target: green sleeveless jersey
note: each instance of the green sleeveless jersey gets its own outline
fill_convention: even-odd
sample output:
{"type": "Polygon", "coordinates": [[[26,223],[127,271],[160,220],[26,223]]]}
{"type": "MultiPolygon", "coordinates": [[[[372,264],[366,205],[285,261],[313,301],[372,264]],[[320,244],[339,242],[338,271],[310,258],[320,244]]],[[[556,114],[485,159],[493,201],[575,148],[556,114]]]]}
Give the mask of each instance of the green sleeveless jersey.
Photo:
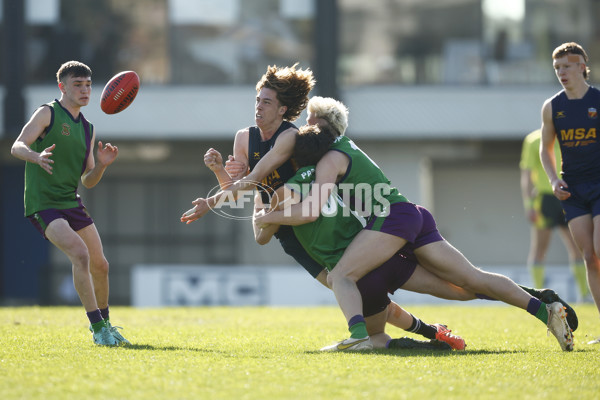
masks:
{"type": "MultiPolygon", "coordinates": [[[[520,163],[520,170],[531,170],[531,175],[532,183],[538,194],[553,194],[552,187],[541,162],[539,152],[540,152],[541,128],[527,135],[523,142],[520,163]]],[[[554,145],[554,150],[557,168],[557,172],[560,177],[560,170],[562,165],[560,147],[558,140],[555,140],[554,145]]]]}
{"type": "Polygon", "coordinates": [[[50,159],[54,160],[52,174],[48,173],[38,165],[34,163],[26,162],[25,171],[25,192],[24,196],[25,208],[25,215],[29,216],[36,212],[48,209],[65,209],[79,207],[77,190],[81,175],[85,171],[87,159],[90,151],[92,128],[81,112],[77,120],[56,100],[43,106],[50,107],[52,115],[50,124],[46,130],[46,135],[42,138],[35,141],[31,146],[32,151],[40,152],[54,144],[57,144],[50,159]]]}
{"type": "Polygon", "coordinates": [[[391,186],[391,182],[389,180],[375,162],[370,158],[351,140],[345,136],[338,136],[329,149],[345,153],[350,159],[350,163],[347,171],[338,184],[338,190],[343,199],[356,211],[362,216],[381,215],[387,215],[389,205],[398,202],[408,202],[407,198],[400,194],[397,188],[391,186]]]}
{"type": "MultiPolygon", "coordinates": [[[[293,226],[294,233],[303,247],[312,258],[329,271],[333,269],[354,237],[362,230],[365,220],[354,213],[345,205],[339,195],[334,191],[321,211],[321,214],[315,222],[293,226]]],[[[288,189],[301,194],[302,200],[307,196],[314,180],[315,170],[314,166],[299,168],[296,174],[285,183],[288,189]]]]}

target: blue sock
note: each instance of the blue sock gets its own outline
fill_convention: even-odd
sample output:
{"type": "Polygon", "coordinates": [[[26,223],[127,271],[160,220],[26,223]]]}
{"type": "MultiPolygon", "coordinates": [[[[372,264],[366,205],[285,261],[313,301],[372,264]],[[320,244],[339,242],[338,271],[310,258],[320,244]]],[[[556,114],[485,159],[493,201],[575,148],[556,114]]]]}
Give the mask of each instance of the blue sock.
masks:
{"type": "Polygon", "coordinates": [[[99,309],[96,309],[96,310],[89,312],[86,313],[89,320],[92,325],[102,321],[103,319],[101,313],[99,309]]]}
{"type": "Polygon", "coordinates": [[[527,312],[528,312],[532,315],[536,316],[537,313],[542,305],[542,303],[539,299],[532,297],[529,302],[527,308],[527,312]]]}

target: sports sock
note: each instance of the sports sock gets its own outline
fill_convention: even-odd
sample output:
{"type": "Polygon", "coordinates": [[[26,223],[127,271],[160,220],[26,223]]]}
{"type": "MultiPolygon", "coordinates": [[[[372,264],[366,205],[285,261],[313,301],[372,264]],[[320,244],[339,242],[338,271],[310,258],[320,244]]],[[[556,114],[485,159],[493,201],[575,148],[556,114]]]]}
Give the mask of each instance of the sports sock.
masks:
{"type": "Polygon", "coordinates": [[[419,334],[429,339],[435,339],[436,337],[437,329],[433,326],[423,322],[418,318],[413,316],[413,321],[410,328],[406,330],[413,333],[419,334]]]}
{"type": "Polygon", "coordinates": [[[546,324],[548,323],[548,314],[546,304],[542,302],[536,298],[531,298],[527,307],[527,311],[546,324]]]}
{"type": "Polygon", "coordinates": [[[101,330],[102,328],[106,327],[106,322],[103,320],[100,321],[92,324],[91,325],[93,332],[97,332],[101,330]]]}
{"type": "Polygon", "coordinates": [[[89,312],[86,313],[92,327],[96,324],[100,322],[103,322],[103,319],[99,309],[96,309],[96,310],[89,312]]]}
{"type": "Polygon", "coordinates": [[[589,288],[587,282],[587,276],[585,264],[583,262],[579,262],[571,265],[572,272],[576,281],[578,289],[582,299],[589,295],[589,288]]]}
{"type": "Polygon", "coordinates": [[[533,281],[535,287],[539,288],[544,287],[545,277],[545,269],[544,264],[538,263],[534,263],[530,268],[533,281]]]}
{"type": "Polygon", "coordinates": [[[101,314],[103,319],[108,320],[109,320],[109,307],[107,304],[107,307],[99,310],[101,314]]]}
{"type": "Polygon", "coordinates": [[[348,323],[350,334],[351,332],[351,338],[358,339],[367,337],[368,335],[366,328],[366,323],[362,315],[359,314],[352,317],[348,323]]]}

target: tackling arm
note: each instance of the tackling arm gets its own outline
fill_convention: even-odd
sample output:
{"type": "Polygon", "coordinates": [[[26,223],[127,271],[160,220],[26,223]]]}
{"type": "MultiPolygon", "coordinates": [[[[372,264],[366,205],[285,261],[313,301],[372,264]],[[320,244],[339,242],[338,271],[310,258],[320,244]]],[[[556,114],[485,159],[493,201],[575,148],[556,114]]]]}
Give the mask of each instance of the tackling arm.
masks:
{"type": "Polygon", "coordinates": [[[257,218],[260,227],[264,224],[271,224],[300,225],[315,221],[319,217],[321,210],[334,189],[338,178],[344,174],[348,166],[349,161],[346,155],[336,151],[328,151],[318,163],[316,167],[316,173],[315,180],[307,197],[301,202],[292,206],[288,209],[284,211],[276,211],[257,218]]]}

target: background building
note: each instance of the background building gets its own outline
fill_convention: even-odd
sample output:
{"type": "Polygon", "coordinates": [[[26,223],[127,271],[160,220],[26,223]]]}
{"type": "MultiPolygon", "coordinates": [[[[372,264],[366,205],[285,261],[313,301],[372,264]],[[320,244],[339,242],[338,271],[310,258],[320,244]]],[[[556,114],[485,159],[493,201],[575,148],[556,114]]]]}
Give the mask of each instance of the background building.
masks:
{"type": "MultiPolygon", "coordinates": [[[[119,159],[108,170],[98,188],[79,189],[99,228],[111,268],[111,298],[114,305],[131,303],[131,270],[134,265],[293,265],[276,242],[262,248],[254,243],[249,222],[209,215],[200,222],[184,226],[178,219],[196,197],[204,197],[216,182],[201,160],[209,146],[229,155],[236,130],[253,124],[254,85],[269,65],[299,64],[315,71],[318,82],[315,94],[338,97],[351,109],[348,135],[373,157],[405,196],[432,209],[443,235],[480,267],[525,266],[530,232],[521,205],[518,163],[522,137],[540,126],[541,103],[560,89],[552,68],[550,53],[560,42],[577,41],[589,51],[593,81],[595,65],[600,65],[600,33],[595,22],[600,15],[600,3],[593,0],[437,0],[422,2],[403,0],[148,0],[3,0],[0,10],[2,50],[0,101],[0,303],[79,303],[72,288],[70,266],[67,258],[41,238],[22,215],[23,163],[10,156],[10,146],[36,107],[58,96],[54,74],[61,63],[74,58],[89,64],[94,72],[93,101],[82,111],[97,127],[98,138],[120,146],[119,159]],[[136,70],[141,78],[141,89],[133,105],[121,114],[109,116],[99,110],[99,96],[106,81],[121,70],[136,70]]],[[[562,244],[556,239],[548,256],[549,264],[567,264],[562,244]]]]}

